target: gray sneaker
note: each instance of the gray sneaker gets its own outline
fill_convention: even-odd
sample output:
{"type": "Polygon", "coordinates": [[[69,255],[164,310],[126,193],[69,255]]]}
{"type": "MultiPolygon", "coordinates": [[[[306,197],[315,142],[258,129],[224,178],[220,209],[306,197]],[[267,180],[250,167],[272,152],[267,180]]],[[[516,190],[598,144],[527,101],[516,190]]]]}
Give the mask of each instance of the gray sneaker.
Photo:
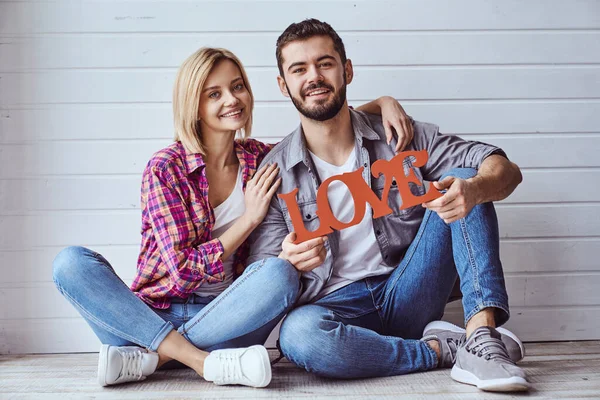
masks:
{"type": "Polygon", "coordinates": [[[459,347],[466,341],[465,330],[455,325],[441,321],[434,321],[425,327],[421,341],[437,340],[440,350],[440,357],[438,357],[438,361],[437,368],[452,368],[455,362],[457,352],[459,347]]]}
{"type": "Polygon", "coordinates": [[[509,357],[506,347],[501,339],[501,335],[496,329],[489,327],[480,327],[474,331],[464,344],[460,346],[457,352],[455,364],[451,372],[451,377],[456,381],[476,386],[481,390],[492,391],[527,391],[530,386],[526,379],[524,371],[516,365],[509,357]]]}
{"type": "MultiPolygon", "coordinates": [[[[496,329],[501,335],[501,339],[505,346],[512,361],[516,363],[522,360],[525,355],[525,349],[523,344],[513,332],[501,327],[496,329]]],[[[439,331],[449,331],[455,334],[461,333],[466,334],[465,329],[445,321],[433,321],[426,326],[423,332],[423,336],[435,334],[439,331]]]]}

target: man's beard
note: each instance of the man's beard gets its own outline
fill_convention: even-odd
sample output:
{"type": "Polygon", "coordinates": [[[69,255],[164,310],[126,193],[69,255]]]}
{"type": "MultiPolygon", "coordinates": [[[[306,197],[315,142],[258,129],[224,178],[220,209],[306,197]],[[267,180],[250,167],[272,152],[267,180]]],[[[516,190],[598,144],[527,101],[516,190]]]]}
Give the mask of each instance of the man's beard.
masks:
{"type": "MultiPolygon", "coordinates": [[[[346,100],[346,84],[345,83],[331,101],[327,102],[327,100],[323,103],[318,103],[312,108],[305,107],[302,101],[294,96],[290,96],[293,103],[296,108],[301,114],[310,119],[318,121],[325,121],[331,119],[337,115],[343,106],[346,100]]],[[[334,88],[324,83],[310,85],[303,93],[320,88],[325,88],[334,93],[334,88]]],[[[302,97],[306,100],[306,95],[302,97]]]]}

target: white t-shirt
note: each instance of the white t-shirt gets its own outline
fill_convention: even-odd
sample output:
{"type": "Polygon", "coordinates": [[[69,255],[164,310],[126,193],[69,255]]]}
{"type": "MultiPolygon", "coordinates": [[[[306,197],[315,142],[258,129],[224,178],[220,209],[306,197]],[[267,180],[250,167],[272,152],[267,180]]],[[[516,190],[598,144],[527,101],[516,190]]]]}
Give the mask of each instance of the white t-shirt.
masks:
{"type": "MultiPolygon", "coordinates": [[[[331,277],[319,295],[321,297],[351,283],[367,277],[390,273],[394,268],[384,264],[380,250],[375,237],[372,221],[372,209],[367,203],[365,214],[360,224],[339,231],[340,239],[338,256],[334,263],[331,277]]],[[[341,222],[350,222],[354,217],[354,201],[348,188],[343,182],[335,180],[329,185],[327,194],[330,206],[334,216],[341,222]]],[[[310,152],[321,181],[325,180],[332,176],[354,171],[359,168],[356,154],[354,149],[345,163],[341,166],[332,165],[319,158],[310,152]]]]}
{"type": "MultiPolygon", "coordinates": [[[[214,208],[215,222],[212,233],[213,238],[218,237],[231,227],[235,222],[245,211],[244,193],[242,187],[242,169],[240,165],[234,189],[227,199],[218,206],[214,208]]],[[[205,282],[194,292],[199,296],[217,296],[231,285],[233,281],[233,254],[227,260],[223,262],[224,274],[225,274],[223,282],[211,284],[205,282]]]]}

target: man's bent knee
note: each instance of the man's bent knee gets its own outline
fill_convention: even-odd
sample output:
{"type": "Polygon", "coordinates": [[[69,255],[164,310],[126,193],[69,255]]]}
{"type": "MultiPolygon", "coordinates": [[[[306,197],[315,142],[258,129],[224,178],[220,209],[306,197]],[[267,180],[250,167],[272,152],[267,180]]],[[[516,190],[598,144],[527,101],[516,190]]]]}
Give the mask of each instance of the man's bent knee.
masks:
{"type": "Polygon", "coordinates": [[[335,356],[336,350],[336,341],[334,333],[339,322],[328,320],[323,313],[322,307],[311,305],[306,305],[298,308],[289,313],[282,323],[279,340],[282,352],[291,362],[312,372],[320,374],[327,370],[325,367],[328,363],[328,359],[335,356]]]}
{"type": "Polygon", "coordinates": [[[441,180],[449,176],[451,176],[462,179],[468,179],[473,177],[477,175],[477,170],[473,168],[454,168],[444,173],[440,179],[441,180]]]}

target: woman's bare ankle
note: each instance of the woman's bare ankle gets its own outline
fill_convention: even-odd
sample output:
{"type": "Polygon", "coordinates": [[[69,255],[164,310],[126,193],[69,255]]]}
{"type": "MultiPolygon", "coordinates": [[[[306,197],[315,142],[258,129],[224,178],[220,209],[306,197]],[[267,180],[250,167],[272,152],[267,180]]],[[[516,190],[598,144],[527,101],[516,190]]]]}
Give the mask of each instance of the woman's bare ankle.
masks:
{"type": "Polygon", "coordinates": [[[171,331],[161,343],[158,347],[159,359],[159,366],[170,360],[176,360],[195,370],[199,375],[204,376],[204,360],[208,355],[209,353],[199,349],[189,342],[181,334],[176,331],[171,331]]]}
{"type": "Polygon", "coordinates": [[[159,363],[158,361],[157,369],[159,368],[168,362],[172,360],[171,358],[159,353],[159,363]]]}
{"type": "Polygon", "coordinates": [[[204,377],[204,361],[207,357],[204,355],[194,360],[192,368],[196,371],[196,373],[202,377],[204,377]]]}

